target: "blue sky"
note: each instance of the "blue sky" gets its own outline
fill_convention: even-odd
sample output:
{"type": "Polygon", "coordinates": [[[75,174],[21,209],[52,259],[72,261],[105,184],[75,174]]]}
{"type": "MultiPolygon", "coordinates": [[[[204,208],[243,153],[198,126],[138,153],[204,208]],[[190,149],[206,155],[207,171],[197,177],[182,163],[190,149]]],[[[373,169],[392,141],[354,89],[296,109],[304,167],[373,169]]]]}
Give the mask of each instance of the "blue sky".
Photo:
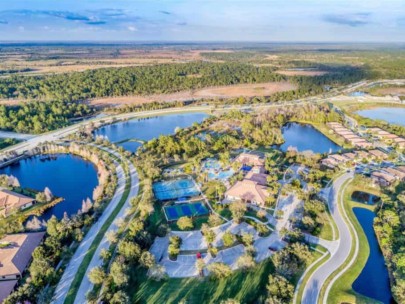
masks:
{"type": "Polygon", "coordinates": [[[0,0],[0,41],[42,40],[53,41],[186,41],[313,41],[338,42],[342,41],[355,42],[405,42],[405,0],[236,0],[96,0],[0,0]]]}

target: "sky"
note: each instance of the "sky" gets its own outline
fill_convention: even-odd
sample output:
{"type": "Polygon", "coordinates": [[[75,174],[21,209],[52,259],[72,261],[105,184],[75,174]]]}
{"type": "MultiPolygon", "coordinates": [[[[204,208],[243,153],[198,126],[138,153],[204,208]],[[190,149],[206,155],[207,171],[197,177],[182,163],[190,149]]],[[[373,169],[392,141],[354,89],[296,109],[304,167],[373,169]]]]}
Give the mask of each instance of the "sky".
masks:
{"type": "Polygon", "coordinates": [[[244,0],[68,0],[0,0],[0,41],[236,41],[291,42],[405,42],[405,0],[244,0]]]}

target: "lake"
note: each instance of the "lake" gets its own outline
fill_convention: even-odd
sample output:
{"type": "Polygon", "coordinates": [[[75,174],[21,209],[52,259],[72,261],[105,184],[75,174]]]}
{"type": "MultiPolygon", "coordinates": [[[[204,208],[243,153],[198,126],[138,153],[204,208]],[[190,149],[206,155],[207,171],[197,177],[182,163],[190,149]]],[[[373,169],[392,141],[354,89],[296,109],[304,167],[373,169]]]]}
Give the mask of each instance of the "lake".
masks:
{"type": "Polygon", "coordinates": [[[391,294],[389,280],[388,271],[373,228],[373,221],[375,216],[374,212],[364,208],[354,207],[353,211],[361,225],[367,237],[370,249],[370,254],[364,268],[359,276],[355,281],[352,286],[355,291],[361,294],[387,304],[392,303],[393,298],[391,294]]]}
{"type": "Polygon", "coordinates": [[[341,147],[332,141],[312,126],[307,124],[292,123],[288,123],[282,127],[282,133],[285,141],[280,147],[282,151],[287,151],[288,147],[296,147],[299,152],[310,150],[315,153],[326,153],[339,151],[341,147]]]}
{"type": "Polygon", "coordinates": [[[364,110],[357,111],[356,114],[357,114],[364,117],[376,120],[383,120],[393,124],[405,126],[405,108],[379,107],[381,108],[376,108],[364,110]]]}
{"type": "Polygon", "coordinates": [[[33,157],[21,160],[10,166],[0,169],[0,174],[7,174],[17,177],[22,187],[43,191],[47,186],[55,196],[63,197],[65,200],[50,208],[40,217],[47,220],[53,215],[60,219],[66,210],[68,215],[75,214],[82,207],[82,201],[88,197],[92,199],[93,190],[98,184],[98,180],[96,167],[91,163],[77,156],[69,154],[57,154],[55,158],[50,158],[46,155],[33,157]]]}
{"type": "MultiPolygon", "coordinates": [[[[166,135],[173,134],[177,127],[182,128],[190,127],[194,123],[200,123],[210,115],[203,113],[185,113],[181,114],[167,115],[148,118],[134,119],[128,121],[120,122],[105,126],[95,130],[94,134],[105,136],[112,142],[119,142],[134,138],[141,140],[148,141],[161,135],[166,135]]],[[[141,143],[129,141],[117,144],[132,152],[135,152],[141,145],[141,143]]]]}

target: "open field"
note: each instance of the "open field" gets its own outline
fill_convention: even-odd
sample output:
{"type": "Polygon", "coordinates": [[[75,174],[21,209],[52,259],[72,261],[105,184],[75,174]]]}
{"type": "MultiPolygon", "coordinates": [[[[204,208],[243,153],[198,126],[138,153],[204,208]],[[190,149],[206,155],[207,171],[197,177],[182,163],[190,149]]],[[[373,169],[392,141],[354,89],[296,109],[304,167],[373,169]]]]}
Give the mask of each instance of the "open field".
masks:
{"type": "Polygon", "coordinates": [[[405,87],[399,87],[393,86],[391,87],[386,87],[376,88],[372,90],[371,91],[372,94],[381,95],[398,95],[405,96],[405,87]]]}
{"type": "Polygon", "coordinates": [[[328,73],[327,71],[315,70],[278,70],[280,71],[275,71],[279,74],[281,74],[287,76],[319,76],[324,75],[328,73]]]}
{"type": "Polygon", "coordinates": [[[90,101],[90,105],[101,106],[107,106],[131,104],[139,104],[156,101],[181,101],[193,99],[216,98],[229,98],[242,96],[246,97],[261,96],[268,96],[275,93],[293,90],[298,87],[289,82],[268,82],[270,83],[248,84],[243,84],[237,85],[206,88],[193,91],[189,90],[175,93],[144,96],[130,96],[118,97],[98,98],[90,101]]]}

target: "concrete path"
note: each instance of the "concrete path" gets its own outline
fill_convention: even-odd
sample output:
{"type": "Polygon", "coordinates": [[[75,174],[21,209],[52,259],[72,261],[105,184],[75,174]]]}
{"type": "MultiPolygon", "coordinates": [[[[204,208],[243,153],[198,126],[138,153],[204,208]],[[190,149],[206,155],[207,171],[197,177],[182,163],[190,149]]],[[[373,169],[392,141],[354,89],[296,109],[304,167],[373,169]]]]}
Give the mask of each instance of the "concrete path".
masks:
{"type": "Polygon", "coordinates": [[[310,277],[305,286],[302,299],[302,304],[314,304],[318,303],[321,289],[328,277],[345,262],[349,255],[352,243],[352,237],[349,228],[337,206],[343,204],[342,199],[338,200],[338,196],[343,190],[342,188],[344,183],[353,177],[353,173],[345,173],[334,181],[333,185],[329,194],[329,198],[328,202],[330,211],[339,231],[339,238],[336,249],[334,251],[328,261],[321,265],[310,277]]]}
{"type": "Polygon", "coordinates": [[[78,247],[66,268],[56,288],[53,299],[53,303],[62,304],[64,302],[73,280],[76,274],[83,259],[88,251],[98,232],[111,214],[120,200],[123,194],[125,187],[125,174],[123,169],[121,165],[116,162],[116,171],[118,179],[118,183],[117,190],[114,195],[111,201],[100,217],[96,223],[94,223],[78,247]]]}
{"type": "Polygon", "coordinates": [[[93,257],[86,271],[86,273],[82,281],[76,297],[75,299],[75,303],[86,303],[86,296],[87,292],[93,288],[93,284],[89,281],[88,276],[90,270],[98,266],[102,266],[103,262],[100,256],[102,249],[108,249],[110,245],[105,235],[110,231],[116,232],[119,228],[116,224],[117,220],[121,219],[124,220],[127,214],[127,210],[131,208],[130,202],[132,198],[138,196],[139,186],[139,182],[136,170],[132,164],[128,163],[131,179],[131,186],[129,195],[125,203],[118,214],[115,221],[111,224],[95,252],[93,257]]]}

